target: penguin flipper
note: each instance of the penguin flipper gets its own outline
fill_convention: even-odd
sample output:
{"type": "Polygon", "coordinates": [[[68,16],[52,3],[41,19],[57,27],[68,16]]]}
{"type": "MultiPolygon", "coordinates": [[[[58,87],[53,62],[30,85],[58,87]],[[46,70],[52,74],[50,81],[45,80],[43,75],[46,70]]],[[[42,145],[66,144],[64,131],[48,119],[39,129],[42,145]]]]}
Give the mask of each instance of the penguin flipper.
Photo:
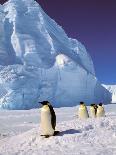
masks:
{"type": "Polygon", "coordinates": [[[52,106],[52,105],[49,104],[50,111],[52,115],[51,120],[52,127],[55,131],[56,121],[56,117],[55,112],[52,106]]]}

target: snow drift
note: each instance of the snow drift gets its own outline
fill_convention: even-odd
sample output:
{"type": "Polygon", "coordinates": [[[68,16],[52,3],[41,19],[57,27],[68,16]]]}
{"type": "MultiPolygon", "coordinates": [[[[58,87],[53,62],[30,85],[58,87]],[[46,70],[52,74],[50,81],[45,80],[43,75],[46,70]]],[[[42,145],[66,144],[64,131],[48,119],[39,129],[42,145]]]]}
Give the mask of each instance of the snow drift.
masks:
{"type": "Polygon", "coordinates": [[[34,108],[38,107],[38,101],[47,100],[51,101],[55,107],[66,106],[73,106],[78,104],[82,100],[88,104],[92,102],[100,102],[109,103],[111,100],[111,94],[100,84],[95,76],[94,66],[91,58],[87,52],[85,48],[80,42],[75,39],[68,38],[68,37],[62,28],[44,12],[38,3],[33,0],[10,0],[2,6],[0,5],[0,61],[0,84],[1,88],[0,93],[0,108],[13,109],[27,109],[34,108]]]}
{"type": "MultiPolygon", "coordinates": [[[[93,119],[95,118],[90,118],[86,120],[79,120],[76,116],[79,106],[72,107],[68,107],[54,108],[57,118],[56,130],[60,131],[59,135],[48,138],[41,137],[40,120],[40,109],[23,110],[17,111],[13,110],[9,111],[4,110],[0,111],[0,154],[3,155],[57,155],[61,154],[62,155],[116,155],[116,104],[105,105],[106,117],[99,118],[93,119]]],[[[91,108],[87,106],[88,110],[91,108]]]]}

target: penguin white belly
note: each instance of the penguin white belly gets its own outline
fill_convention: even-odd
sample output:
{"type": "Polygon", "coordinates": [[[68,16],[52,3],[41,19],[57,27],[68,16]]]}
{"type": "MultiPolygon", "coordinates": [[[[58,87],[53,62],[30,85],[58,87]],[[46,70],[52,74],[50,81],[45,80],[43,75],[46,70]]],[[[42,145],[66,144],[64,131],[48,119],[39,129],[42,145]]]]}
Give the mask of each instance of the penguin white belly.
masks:
{"type": "Polygon", "coordinates": [[[102,108],[98,109],[97,110],[97,117],[104,117],[105,116],[105,112],[104,109],[100,109],[102,108]]]}
{"type": "Polygon", "coordinates": [[[78,115],[80,119],[84,119],[88,118],[88,113],[86,109],[79,108],[79,110],[78,115]]]}
{"type": "Polygon", "coordinates": [[[91,118],[95,118],[96,117],[95,113],[95,109],[94,108],[90,108],[90,116],[91,118]]]}
{"type": "Polygon", "coordinates": [[[42,110],[41,113],[41,129],[42,135],[48,135],[52,136],[54,133],[54,129],[52,127],[51,120],[51,116],[50,111],[46,110],[42,110]]]}

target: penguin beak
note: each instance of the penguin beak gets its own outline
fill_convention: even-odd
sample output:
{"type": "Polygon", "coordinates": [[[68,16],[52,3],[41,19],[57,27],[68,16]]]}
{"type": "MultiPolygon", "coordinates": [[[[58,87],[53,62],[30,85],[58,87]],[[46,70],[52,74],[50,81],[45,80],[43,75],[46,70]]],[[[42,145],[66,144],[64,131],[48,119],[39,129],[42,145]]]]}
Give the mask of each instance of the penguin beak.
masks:
{"type": "Polygon", "coordinates": [[[43,103],[41,102],[39,102],[40,106],[41,109],[43,107],[43,103]]]}

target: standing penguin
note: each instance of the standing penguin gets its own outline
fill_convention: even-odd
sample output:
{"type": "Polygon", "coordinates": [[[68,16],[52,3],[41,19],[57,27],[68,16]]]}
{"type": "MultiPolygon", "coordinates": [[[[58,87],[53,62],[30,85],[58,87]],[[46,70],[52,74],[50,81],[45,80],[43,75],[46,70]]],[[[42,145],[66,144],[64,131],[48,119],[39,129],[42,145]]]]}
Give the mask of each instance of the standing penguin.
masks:
{"type": "Polygon", "coordinates": [[[55,133],[56,121],[56,116],[53,108],[51,104],[47,101],[42,101],[44,102],[39,102],[42,104],[41,113],[41,126],[42,136],[45,136],[47,138],[50,136],[56,135],[57,134],[57,130],[55,133]]]}
{"type": "Polygon", "coordinates": [[[90,114],[91,118],[95,118],[96,116],[98,106],[95,104],[91,104],[90,109],[90,114]]]}
{"type": "Polygon", "coordinates": [[[102,103],[101,102],[98,106],[97,110],[96,117],[104,117],[105,115],[105,111],[102,103]]]}
{"type": "Polygon", "coordinates": [[[85,119],[89,117],[88,111],[86,105],[85,106],[84,102],[80,102],[80,106],[78,111],[78,115],[80,119],[85,119]]]}
{"type": "Polygon", "coordinates": [[[91,104],[90,107],[90,116],[91,118],[95,118],[96,117],[95,110],[95,106],[94,108],[95,104],[91,104]]]}

